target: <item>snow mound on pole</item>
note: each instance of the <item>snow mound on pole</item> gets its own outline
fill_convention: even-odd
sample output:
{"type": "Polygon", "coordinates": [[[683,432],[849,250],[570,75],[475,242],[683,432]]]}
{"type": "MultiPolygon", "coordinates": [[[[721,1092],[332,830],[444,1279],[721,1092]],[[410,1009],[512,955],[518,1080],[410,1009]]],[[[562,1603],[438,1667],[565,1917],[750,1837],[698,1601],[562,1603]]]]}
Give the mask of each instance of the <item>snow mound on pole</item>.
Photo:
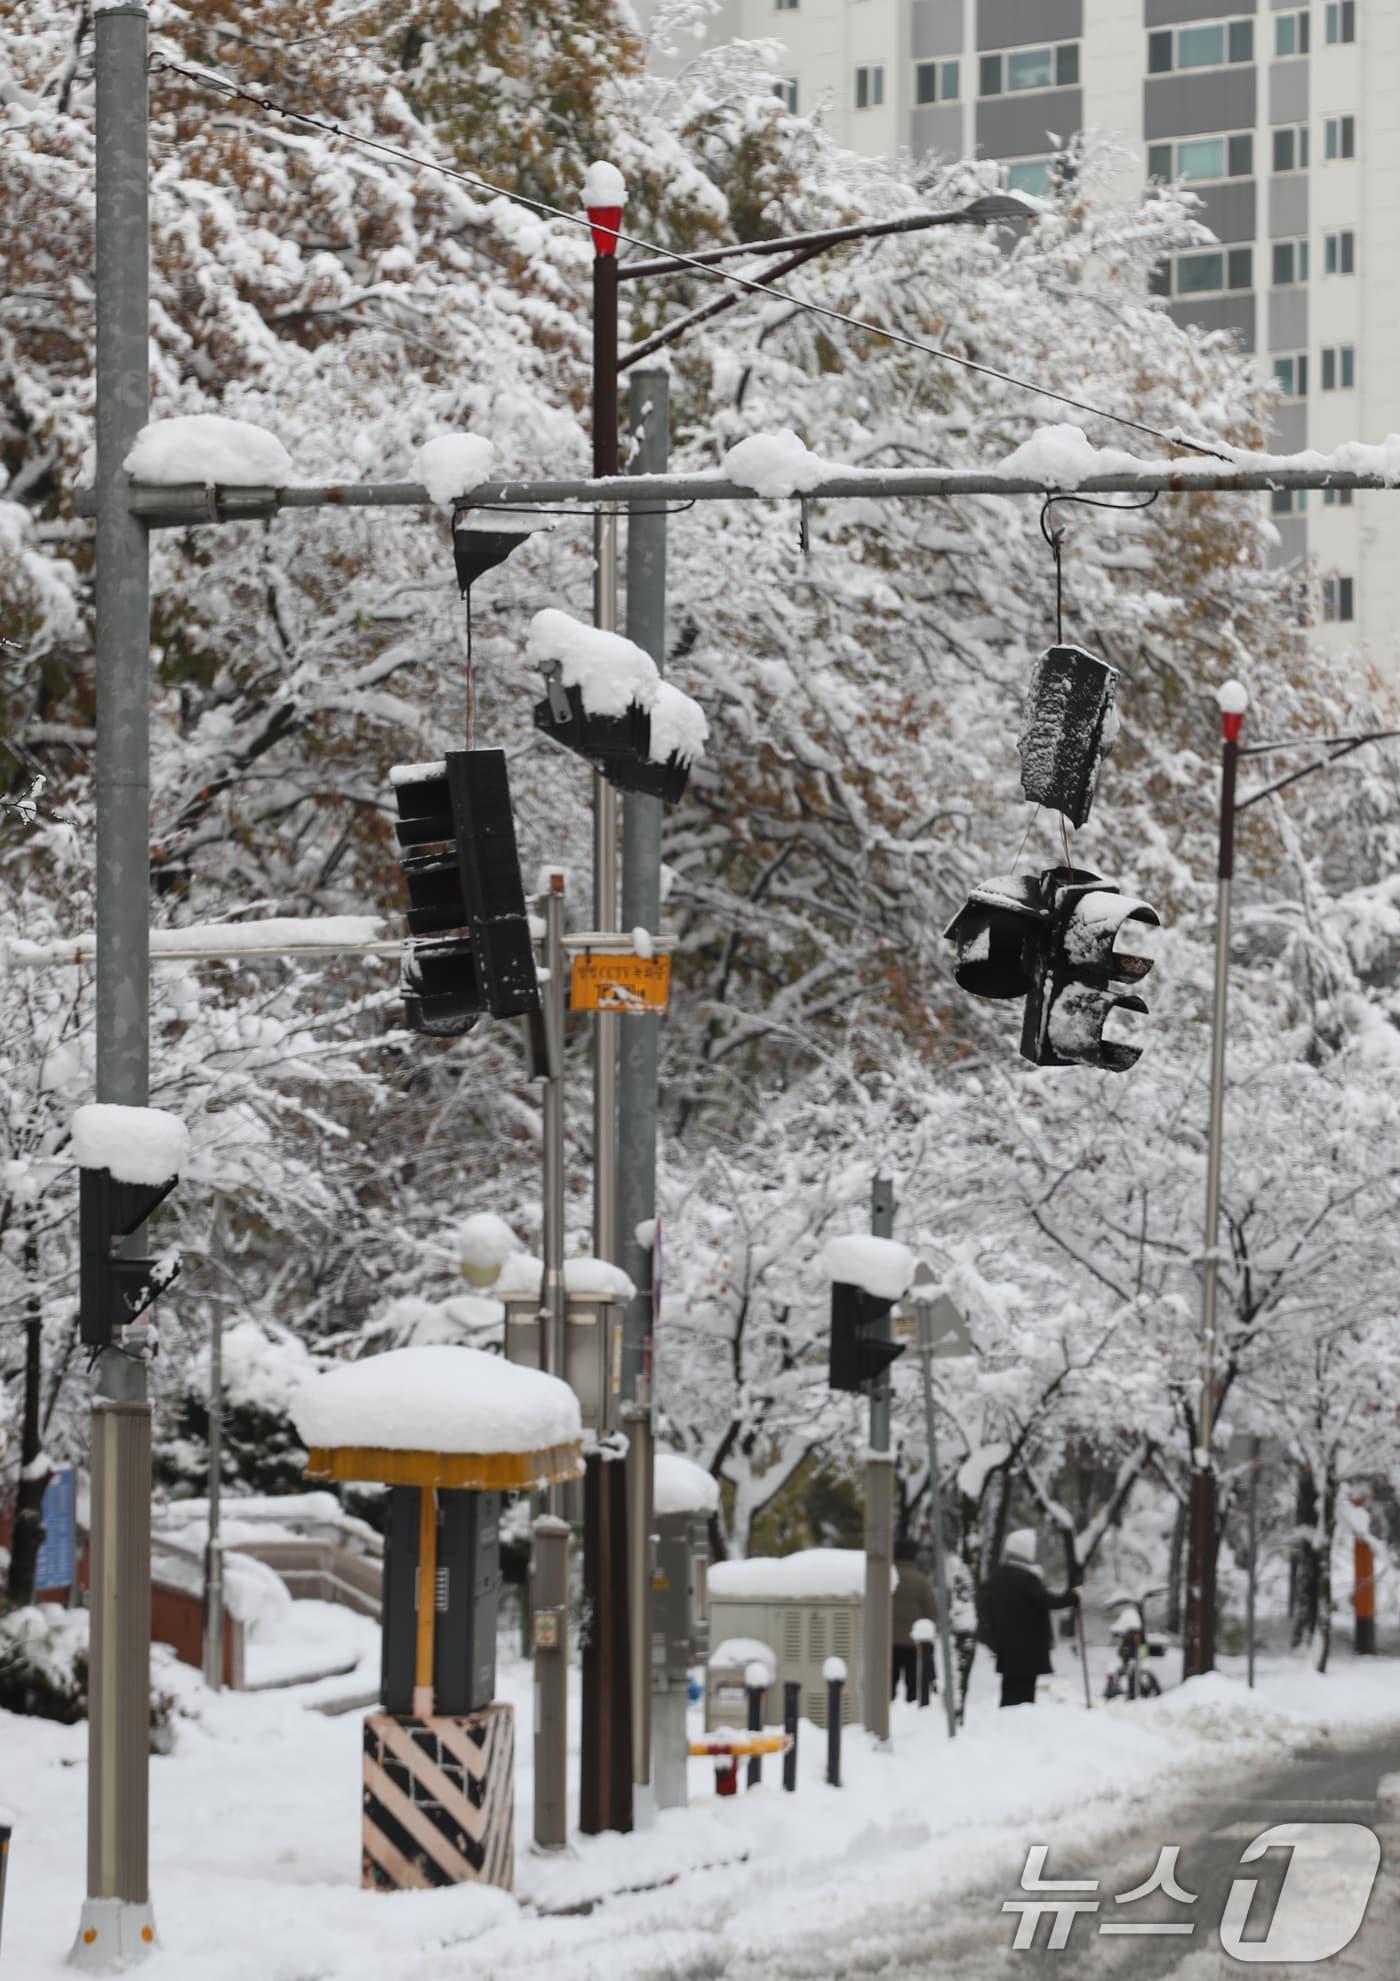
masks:
{"type": "Polygon", "coordinates": [[[474,490],[492,474],[495,448],[487,438],[470,433],[445,433],[428,440],[419,448],[415,457],[415,476],[426,488],[430,498],[435,504],[450,506],[459,498],[474,490]]]}
{"type": "Polygon", "coordinates": [[[718,1510],[720,1501],[718,1481],[700,1465],[680,1454],[658,1452],[655,1458],[654,1487],[654,1511],[658,1517],[689,1513],[712,1513],[718,1510]]]}
{"type": "Polygon", "coordinates": [[[909,1247],[897,1241],[860,1234],[831,1239],[821,1253],[821,1264],[832,1282],[858,1285],[875,1298],[893,1300],[900,1298],[912,1282],[916,1264],[915,1255],[909,1247]]]}
{"type": "Polygon", "coordinates": [[[107,1170],[117,1181],[154,1186],[180,1174],[190,1149],[187,1127],[172,1114],[162,1109],[98,1103],[82,1106],[73,1113],[71,1128],[73,1149],[79,1168],[107,1170]]]}
{"type": "Polygon", "coordinates": [[[295,480],[293,462],[279,438],[255,424],[212,413],[171,417],[148,424],[139,431],[122,465],[135,482],[168,486],[195,483],[226,486],[287,486],[295,480]]]}
{"type": "Polygon", "coordinates": [[[579,1441],[582,1431],[578,1401],[573,1391],[558,1378],[509,1363],[482,1350],[448,1345],[426,1345],[393,1350],[350,1363],[312,1379],[298,1393],[291,1415],[298,1435],[307,1446],[384,1448],[451,1454],[532,1452],[579,1441]]]}
{"type": "Polygon", "coordinates": [[[722,459],[723,471],[734,484],[750,488],[763,497],[786,497],[810,491],[829,477],[848,471],[841,465],[812,453],[794,431],[786,427],[772,434],[752,434],[729,448],[722,459]]]}

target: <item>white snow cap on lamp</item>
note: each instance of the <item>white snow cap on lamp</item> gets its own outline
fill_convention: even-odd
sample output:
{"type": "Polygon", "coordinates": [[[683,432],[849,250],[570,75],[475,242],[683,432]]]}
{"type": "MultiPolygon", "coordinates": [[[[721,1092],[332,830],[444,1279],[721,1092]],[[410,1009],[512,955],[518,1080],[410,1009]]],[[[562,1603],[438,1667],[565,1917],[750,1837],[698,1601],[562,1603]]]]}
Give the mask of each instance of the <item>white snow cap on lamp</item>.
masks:
{"type": "Polygon", "coordinates": [[[619,209],[625,206],[627,199],[627,189],[622,173],[616,165],[607,161],[595,161],[587,168],[583,186],[583,202],[586,209],[619,209]]]}
{"type": "Polygon", "coordinates": [[[1216,688],[1215,693],[1217,703],[1222,714],[1231,715],[1241,715],[1246,712],[1249,704],[1248,690],[1241,682],[1232,678],[1216,688]]]}

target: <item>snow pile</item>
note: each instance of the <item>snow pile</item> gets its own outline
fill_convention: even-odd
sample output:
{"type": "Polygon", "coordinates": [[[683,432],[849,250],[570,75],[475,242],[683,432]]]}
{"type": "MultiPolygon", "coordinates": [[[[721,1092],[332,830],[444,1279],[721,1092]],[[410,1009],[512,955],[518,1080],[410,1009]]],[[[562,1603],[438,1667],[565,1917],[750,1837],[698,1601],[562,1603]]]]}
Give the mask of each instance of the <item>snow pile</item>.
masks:
{"type": "Polygon", "coordinates": [[[438,505],[452,506],[457,499],[471,492],[492,474],[495,449],[487,438],[470,433],[445,433],[430,439],[417,450],[414,466],[415,478],[425,486],[431,500],[438,505]]]}
{"type": "Polygon", "coordinates": [[[680,762],[689,763],[703,755],[708,733],[708,722],[699,704],[667,681],[660,680],[650,710],[650,761],[665,763],[673,756],[680,762]]]}
{"type": "Polygon", "coordinates": [[[166,1110],[98,1103],[83,1106],[74,1111],[71,1126],[72,1145],[78,1165],[85,1169],[107,1169],[116,1180],[136,1184],[157,1185],[179,1175],[189,1153],[189,1136],[184,1124],[166,1110]]]}
{"type": "Polygon", "coordinates": [[[753,1665],[759,1665],[765,1672],[764,1684],[770,1684],[777,1673],[777,1657],[772,1648],[760,1640],[744,1637],[734,1637],[722,1641],[708,1656],[707,1665],[716,1670],[746,1670],[753,1665]]]}
{"type": "Polygon", "coordinates": [[[305,1385],[294,1404],[293,1420],[299,1436],[310,1447],[354,1446],[450,1453],[528,1452],[576,1442],[582,1437],[579,1407],[573,1391],[559,1379],[510,1364],[481,1350],[451,1346],[420,1346],[388,1351],[322,1374],[305,1385]]]}
{"type": "Polygon", "coordinates": [[[833,462],[811,452],[793,429],[785,428],[773,434],[752,434],[729,448],[722,459],[723,472],[735,485],[750,488],[763,497],[786,497],[811,491],[827,478],[851,472],[845,464],[833,462]]]}
{"type": "Polygon", "coordinates": [[[654,1474],[654,1511],[657,1517],[688,1513],[712,1513],[718,1510],[720,1498],[718,1481],[702,1467],[680,1454],[658,1452],[655,1457],[654,1474]]]}
{"type": "Polygon", "coordinates": [[[609,209],[624,207],[627,201],[627,192],[623,175],[617,166],[607,161],[595,161],[586,169],[582,192],[585,209],[609,209]]]}
{"type": "MultiPolygon", "coordinates": [[[[813,1548],[782,1557],[759,1557],[713,1564],[708,1571],[707,1587],[710,1598],[755,1598],[822,1599],[861,1601],[865,1588],[866,1556],[862,1550],[813,1548]]],[[[898,1577],[891,1569],[891,1588],[898,1577]]]]}
{"type": "Polygon", "coordinates": [[[900,1242],[862,1234],[855,1234],[830,1240],[821,1253],[821,1263],[828,1279],[834,1283],[855,1284],[877,1299],[896,1300],[903,1295],[913,1280],[916,1262],[913,1250],[900,1242]]]}
{"type": "Polygon", "coordinates": [[[467,1275],[482,1285],[493,1281],[506,1261],[520,1250],[519,1240],[505,1219],[496,1213],[487,1211],[470,1215],[458,1229],[456,1237],[457,1250],[463,1269],[471,1269],[467,1275]]]}
{"type": "Polygon", "coordinates": [[[1033,435],[999,463],[996,472],[1009,478],[1018,476],[1034,480],[1047,487],[1071,489],[1092,475],[1137,471],[1152,465],[1120,449],[1095,447],[1081,427],[1074,424],[1063,423],[1037,429],[1033,435]]]}
{"type": "Polygon", "coordinates": [[[214,414],[194,414],[159,420],[140,429],[122,465],[133,481],[166,486],[194,483],[232,487],[257,486],[285,487],[295,480],[293,463],[281,441],[265,429],[251,423],[214,414]]]}
{"type": "Polygon", "coordinates": [[[527,646],[527,658],[544,669],[557,664],[563,688],[579,687],[584,710],[593,715],[621,717],[633,702],[649,710],[656,699],[661,677],[651,656],[625,637],[589,626],[556,608],[546,608],[533,616],[527,646]]]}
{"type": "MultiPolygon", "coordinates": [[[[621,1267],[590,1257],[573,1257],[564,1262],[565,1291],[571,1294],[593,1294],[628,1301],[635,1296],[636,1289],[628,1274],[621,1267]]],[[[544,1267],[542,1260],[528,1253],[518,1252],[506,1260],[493,1289],[499,1297],[540,1296],[544,1267]]]]}

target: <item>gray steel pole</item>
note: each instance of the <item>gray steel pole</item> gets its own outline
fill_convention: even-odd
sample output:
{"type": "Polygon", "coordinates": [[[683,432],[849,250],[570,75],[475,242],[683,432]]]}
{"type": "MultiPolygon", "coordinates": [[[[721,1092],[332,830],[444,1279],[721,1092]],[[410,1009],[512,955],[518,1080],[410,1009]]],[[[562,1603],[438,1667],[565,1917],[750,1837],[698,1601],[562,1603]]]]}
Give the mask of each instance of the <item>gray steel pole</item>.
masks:
{"type": "MultiPolygon", "coordinates": [[[[564,945],[564,883],[562,874],[554,873],[545,900],[545,958],[548,975],[542,1002],[546,1052],[546,1077],[542,1086],[543,1188],[542,1225],[543,1263],[541,1365],[547,1372],[568,1381],[565,1353],[566,1325],[566,1293],[564,1277],[565,1179],[565,1112],[564,1047],[567,961],[564,945]]],[[[556,1485],[549,1489],[551,1511],[558,1511],[564,1489],[556,1485]]]]}
{"type": "Polygon", "coordinates": [[[563,1850],[567,1843],[567,1806],[566,1783],[568,1651],[568,1561],[570,1528],[564,1519],[545,1514],[534,1521],[532,1567],[534,1587],[532,1600],[535,1719],[533,1755],[535,1847],[544,1850],[563,1850]]]}
{"type": "Polygon", "coordinates": [[[208,1530],[205,1578],[205,1628],[203,1667],[206,1684],[216,1691],[222,1688],[224,1669],[224,1598],[222,1545],[220,1535],[220,1509],[223,1399],[222,1354],[223,1317],[222,1306],[216,1301],[211,1314],[210,1377],[208,1416],[208,1530]]]}
{"type": "Polygon", "coordinates": [[[938,1610],[937,1618],[944,1674],[943,1692],[949,1739],[956,1736],[955,1683],[952,1656],[948,1588],[939,1481],[939,1470],[932,1368],[933,1356],[932,1309],[928,1300],[916,1301],[918,1345],[922,1368],[936,1593],[938,1610]]]}
{"type": "MultiPolygon", "coordinates": [[[[617,1161],[618,1014],[598,1012],[594,1019],[594,1246],[597,1258],[617,1261],[617,1161]]],[[[617,791],[601,774],[594,774],[594,927],[600,932],[619,928],[619,824],[617,791]]],[[[596,517],[594,625],[602,631],[616,631],[617,569],[617,516],[610,510],[596,517]]]]}
{"type": "MultiPolygon", "coordinates": [[[[622,1391],[628,1439],[629,1577],[634,1813],[638,1822],[648,1820],[652,1809],[652,1526],[654,1443],[652,1375],[653,1245],[638,1242],[637,1227],[655,1217],[655,1197],[659,1015],[639,1014],[619,1022],[617,1255],[638,1288],[624,1315],[622,1391]]],[[[665,668],[666,515],[661,504],[635,505],[627,523],[627,635],[665,668]]],[[[660,919],[661,800],[629,793],[622,808],[622,927],[658,930],[660,919]]],[[[629,390],[629,420],[633,438],[633,460],[639,472],[665,472],[668,457],[669,383],[667,371],[651,368],[633,372],[629,390]]]]}
{"type": "MultiPolygon", "coordinates": [[[[144,1107],[149,1095],[148,985],[149,763],[149,571],[147,531],[129,508],[123,461],[149,414],[148,297],[147,15],[143,5],[106,6],[95,18],[96,464],[96,1090],[98,1101],[144,1107]]],[[[97,1357],[93,1406],[91,1621],[89,1715],[88,1890],[72,1958],[98,1970],[148,1950],[155,1942],[148,1873],[151,1421],[144,1350],[112,1345],[97,1357]]]]}
{"type": "MultiPolygon", "coordinates": [[[[890,1682],[892,1666],[892,1593],[890,1582],[893,1552],[893,1459],[890,1447],[891,1382],[887,1369],[874,1382],[870,1395],[869,1450],[866,1467],[865,1539],[866,1560],[865,1597],[863,1609],[863,1693],[864,1724],[879,1742],[888,1741],[890,1729],[890,1682]]],[[[892,1180],[878,1174],[872,1181],[871,1230],[876,1237],[892,1237],[895,1203],[892,1180]]],[[[882,1330],[883,1339],[891,1339],[888,1319],[882,1330]]]]}

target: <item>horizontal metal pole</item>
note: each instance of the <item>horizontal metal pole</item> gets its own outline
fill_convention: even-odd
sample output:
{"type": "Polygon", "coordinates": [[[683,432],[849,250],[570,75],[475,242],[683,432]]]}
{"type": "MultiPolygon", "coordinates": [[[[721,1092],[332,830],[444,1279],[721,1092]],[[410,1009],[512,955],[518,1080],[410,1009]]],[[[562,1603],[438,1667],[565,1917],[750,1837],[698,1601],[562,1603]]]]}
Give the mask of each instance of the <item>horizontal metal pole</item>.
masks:
{"type": "Polygon", "coordinates": [[[781,254],[797,249],[819,250],[854,242],[916,232],[953,224],[980,225],[1030,219],[1037,210],[1013,194],[1002,194],[975,201],[965,208],[934,212],[918,212],[882,221],[858,222],[840,228],[728,245],[678,258],[667,256],[648,260],[618,263],[618,280],[622,282],[658,275],[685,272],[740,256],[757,257],[781,254]]]}
{"type": "MultiPolygon", "coordinates": [[[[351,943],[328,940],[290,943],[273,939],[265,944],[248,944],[222,949],[205,944],[159,946],[152,940],[151,963],[170,961],[236,961],[252,957],[304,957],[346,955],[400,957],[403,945],[401,940],[351,943]]],[[[91,965],[94,960],[94,945],[91,936],[46,943],[0,938],[0,969],[7,967],[35,968],[57,966],[91,965]]]]}
{"type": "MultiPolygon", "coordinates": [[[[800,494],[807,500],[1037,495],[1052,493],[1266,492],[1277,488],[1379,490],[1400,487],[1379,475],[1287,467],[1232,469],[1203,458],[1089,475],[1065,489],[1043,478],[978,469],[949,471],[900,470],[835,473],[800,494]]],[[[435,507],[426,488],[417,483],[374,483],[276,488],[132,485],[129,510],[153,528],[185,528],[195,524],[260,520],[284,510],[323,508],[435,507]]],[[[461,495],[457,506],[485,508],[498,505],[644,503],[785,499],[765,497],[713,470],[709,473],[485,483],[461,495]]],[[[77,514],[94,514],[91,492],[83,490],[74,498],[77,514]]]]}

